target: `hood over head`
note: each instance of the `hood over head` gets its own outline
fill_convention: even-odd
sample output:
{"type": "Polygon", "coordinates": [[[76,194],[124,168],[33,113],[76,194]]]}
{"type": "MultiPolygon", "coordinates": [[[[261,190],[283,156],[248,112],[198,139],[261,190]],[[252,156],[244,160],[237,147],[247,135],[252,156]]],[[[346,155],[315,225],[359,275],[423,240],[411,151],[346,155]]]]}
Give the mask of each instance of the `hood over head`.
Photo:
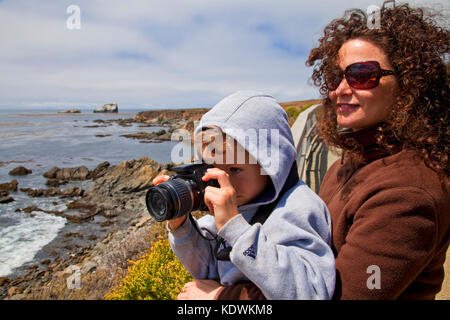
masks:
{"type": "Polygon", "coordinates": [[[254,91],[238,91],[222,100],[209,111],[203,115],[199,124],[195,130],[195,136],[206,128],[219,127],[221,131],[238,142],[257,162],[262,168],[262,174],[268,174],[273,184],[251,203],[260,205],[272,202],[277,198],[288,176],[296,155],[296,151],[288,121],[287,114],[272,96],[254,91]]]}

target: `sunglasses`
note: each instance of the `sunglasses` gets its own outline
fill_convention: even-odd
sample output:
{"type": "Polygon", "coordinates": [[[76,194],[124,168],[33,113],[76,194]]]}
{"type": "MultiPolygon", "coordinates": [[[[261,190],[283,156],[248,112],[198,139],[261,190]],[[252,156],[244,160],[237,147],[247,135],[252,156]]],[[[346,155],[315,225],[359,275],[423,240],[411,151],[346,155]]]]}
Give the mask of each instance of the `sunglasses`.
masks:
{"type": "Polygon", "coordinates": [[[367,61],[363,62],[358,62],[351,64],[346,67],[344,71],[338,69],[331,73],[325,80],[327,86],[330,91],[336,90],[340,84],[344,76],[349,86],[355,89],[361,89],[363,90],[372,89],[378,86],[381,77],[395,74],[395,72],[391,70],[386,70],[382,69],[377,61],[367,61]]]}

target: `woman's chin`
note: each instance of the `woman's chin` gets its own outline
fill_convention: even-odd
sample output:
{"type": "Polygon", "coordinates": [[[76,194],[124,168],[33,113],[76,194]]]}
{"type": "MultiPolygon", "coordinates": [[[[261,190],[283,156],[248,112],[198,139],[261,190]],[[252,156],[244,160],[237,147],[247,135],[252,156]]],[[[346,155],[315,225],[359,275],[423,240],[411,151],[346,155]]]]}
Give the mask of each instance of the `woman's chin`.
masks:
{"type": "Polygon", "coordinates": [[[354,121],[350,119],[339,119],[338,117],[338,125],[343,128],[348,129],[355,129],[359,128],[358,121],[354,121]]]}

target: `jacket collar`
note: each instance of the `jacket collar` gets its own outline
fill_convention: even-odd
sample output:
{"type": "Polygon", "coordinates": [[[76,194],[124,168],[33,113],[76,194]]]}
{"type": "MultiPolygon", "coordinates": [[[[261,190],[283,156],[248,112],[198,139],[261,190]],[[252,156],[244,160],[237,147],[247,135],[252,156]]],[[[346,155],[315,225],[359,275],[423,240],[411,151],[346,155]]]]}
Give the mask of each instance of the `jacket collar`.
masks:
{"type": "MultiPolygon", "coordinates": [[[[369,163],[375,160],[385,157],[397,152],[401,149],[395,148],[397,150],[387,150],[378,144],[378,137],[380,136],[380,132],[379,128],[385,127],[387,125],[383,123],[380,123],[375,126],[356,131],[349,129],[344,129],[339,131],[339,134],[346,150],[346,151],[350,151],[354,150],[361,154],[362,158],[361,164],[369,163]]],[[[398,139],[396,142],[399,143],[398,139]]]]}

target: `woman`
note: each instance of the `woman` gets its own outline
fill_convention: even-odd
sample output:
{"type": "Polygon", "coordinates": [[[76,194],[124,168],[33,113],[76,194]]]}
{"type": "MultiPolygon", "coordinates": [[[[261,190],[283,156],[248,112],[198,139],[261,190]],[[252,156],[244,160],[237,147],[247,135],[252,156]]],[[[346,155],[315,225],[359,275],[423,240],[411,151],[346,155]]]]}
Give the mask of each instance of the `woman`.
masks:
{"type": "Polygon", "coordinates": [[[440,290],[444,275],[443,266],[449,242],[450,206],[448,192],[449,161],[448,110],[449,83],[443,58],[448,53],[449,33],[437,27],[430,21],[424,18],[421,10],[412,9],[405,5],[388,9],[385,2],[382,11],[380,29],[367,29],[364,14],[355,10],[343,19],[333,21],[326,29],[320,45],[311,52],[307,64],[315,65],[313,79],[325,96],[323,114],[318,126],[319,134],[329,146],[343,149],[342,161],[333,165],[328,171],[319,193],[331,212],[333,228],[333,243],[336,254],[336,266],[339,276],[335,298],[348,299],[433,299],[440,290]]]}
{"type": "MultiPolygon", "coordinates": [[[[381,26],[377,29],[367,28],[367,16],[361,10],[349,10],[343,18],[332,21],[327,27],[318,47],[312,49],[307,65],[314,66],[313,79],[324,98],[318,129],[319,134],[328,146],[342,149],[342,158],[328,170],[319,194],[328,206],[332,217],[333,245],[336,258],[337,278],[335,299],[433,299],[440,290],[444,275],[443,265],[450,238],[449,167],[449,80],[443,58],[449,53],[449,31],[439,27],[419,9],[413,9],[406,5],[396,6],[390,1],[385,2],[381,10],[381,26]]],[[[260,291],[249,282],[222,288],[211,282],[196,282],[185,289],[181,298],[217,298],[222,299],[263,298],[260,291]]]]}

